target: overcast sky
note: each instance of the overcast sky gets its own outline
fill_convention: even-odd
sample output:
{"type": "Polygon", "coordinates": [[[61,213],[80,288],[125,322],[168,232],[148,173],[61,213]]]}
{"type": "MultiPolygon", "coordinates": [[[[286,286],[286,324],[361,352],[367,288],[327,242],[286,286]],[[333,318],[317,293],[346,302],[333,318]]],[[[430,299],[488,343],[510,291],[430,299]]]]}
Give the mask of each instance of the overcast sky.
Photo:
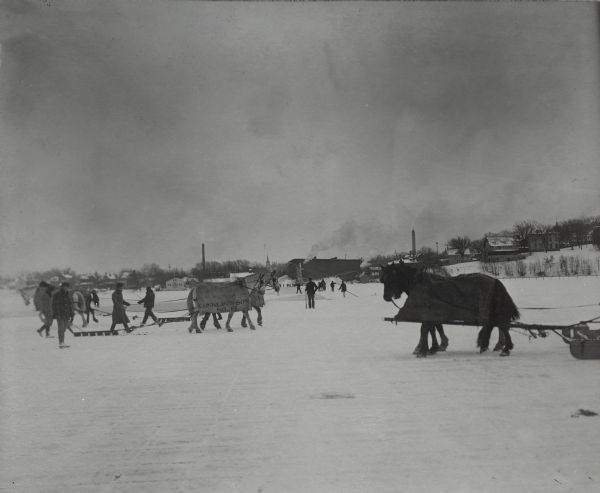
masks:
{"type": "Polygon", "coordinates": [[[283,261],[308,255],[360,257],[410,249],[411,228],[416,230],[418,244],[434,247],[459,234],[477,238],[530,218],[546,222],[600,213],[600,87],[598,6],[592,3],[437,2],[243,3],[0,0],[0,122],[1,198],[0,273],[69,266],[79,271],[104,271],[155,263],[188,268],[201,260],[201,244],[205,242],[208,260],[238,259],[283,261]]]}

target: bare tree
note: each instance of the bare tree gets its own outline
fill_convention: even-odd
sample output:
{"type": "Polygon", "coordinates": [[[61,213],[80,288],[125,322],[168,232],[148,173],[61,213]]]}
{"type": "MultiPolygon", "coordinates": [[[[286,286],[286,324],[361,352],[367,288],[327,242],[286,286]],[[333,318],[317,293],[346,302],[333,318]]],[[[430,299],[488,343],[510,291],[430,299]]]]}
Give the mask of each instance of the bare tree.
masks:
{"type": "Polygon", "coordinates": [[[516,223],[513,228],[513,234],[518,237],[522,247],[528,245],[528,237],[537,230],[543,229],[543,225],[537,221],[533,220],[525,220],[516,223]]]}
{"type": "Polygon", "coordinates": [[[458,235],[458,237],[450,239],[448,243],[451,248],[457,249],[460,255],[464,255],[465,250],[471,246],[471,239],[467,236],[462,237],[458,235]]]}

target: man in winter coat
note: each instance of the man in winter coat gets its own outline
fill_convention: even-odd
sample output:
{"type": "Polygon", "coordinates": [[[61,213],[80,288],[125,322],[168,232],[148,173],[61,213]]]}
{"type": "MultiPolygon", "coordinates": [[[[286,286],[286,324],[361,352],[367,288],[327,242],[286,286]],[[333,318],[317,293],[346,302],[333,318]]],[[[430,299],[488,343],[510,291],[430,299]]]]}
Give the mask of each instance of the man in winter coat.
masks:
{"type": "Polygon", "coordinates": [[[113,307],[112,316],[112,324],[110,330],[111,332],[114,331],[117,324],[123,324],[125,331],[129,332],[131,330],[128,326],[129,321],[130,321],[126,313],[126,306],[130,306],[130,303],[124,301],[122,291],[123,283],[117,283],[115,290],[112,294],[113,307]]]}
{"type": "Polygon", "coordinates": [[[335,291],[335,287],[336,283],[332,280],[330,284],[331,290],[333,292],[335,291]]]}
{"type": "Polygon", "coordinates": [[[53,318],[57,320],[59,345],[60,348],[66,348],[70,346],[65,344],[64,339],[65,331],[70,328],[70,325],[74,317],[73,303],[69,289],[69,284],[65,282],[61,284],[60,289],[53,294],[51,299],[52,313],[53,318]]]}
{"type": "Polygon", "coordinates": [[[344,281],[342,281],[340,285],[339,290],[342,292],[343,296],[344,298],[347,290],[347,287],[344,281]]]}
{"type": "Polygon", "coordinates": [[[90,318],[90,314],[91,314],[94,322],[98,323],[98,320],[96,319],[94,310],[93,306],[98,307],[99,305],[99,298],[95,289],[93,289],[87,293],[86,292],[85,299],[85,305],[86,309],[87,323],[89,323],[90,318]]]}
{"type": "Polygon", "coordinates": [[[41,281],[35,291],[33,300],[35,309],[38,311],[38,314],[43,323],[43,324],[37,331],[41,337],[44,329],[46,333],[46,337],[49,337],[50,329],[53,321],[52,310],[52,304],[51,300],[53,287],[44,281],[41,281]]]}
{"type": "Polygon", "coordinates": [[[159,321],[155,315],[152,310],[154,306],[155,300],[155,294],[149,285],[146,289],[146,294],[144,298],[137,303],[139,304],[143,304],[145,308],[145,311],[143,319],[141,323],[142,327],[146,323],[149,317],[153,319],[156,324],[160,327],[162,325],[159,321]]]}
{"type": "Polygon", "coordinates": [[[307,295],[308,301],[308,308],[310,308],[314,309],[315,307],[315,294],[318,288],[316,284],[312,281],[312,278],[310,278],[305,286],[305,291],[307,295]]]}

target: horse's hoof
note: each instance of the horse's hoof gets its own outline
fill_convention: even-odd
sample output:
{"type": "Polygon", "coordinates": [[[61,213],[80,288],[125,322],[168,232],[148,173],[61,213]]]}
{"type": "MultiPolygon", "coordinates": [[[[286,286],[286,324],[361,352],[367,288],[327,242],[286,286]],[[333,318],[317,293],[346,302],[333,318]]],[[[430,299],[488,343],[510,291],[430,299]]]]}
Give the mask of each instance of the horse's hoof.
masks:
{"type": "Polygon", "coordinates": [[[250,326],[250,330],[256,330],[256,327],[252,326],[251,328],[250,326]]]}
{"type": "Polygon", "coordinates": [[[501,357],[509,356],[510,354],[510,350],[506,349],[504,349],[500,354],[501,357]]]}
{"type": "Polygon", "coordinates": [[[496,345],[493,349],[494,352],[501,350],[503,347],[504,346],[500,344],[496,344],[496,345]]]}
{"type": "Polygon", "coordinates": [[[233,329],[232,329],[228,327],[227,330],[229,332],[233,332],[233,329]]]}
{"type": "Polygon", "coordinates": [[[247,323],[246,325],[245,323],[241,325],[244,329],[245,328],[247,327],[247,323]]]}
{"type": "Polygon", "coordinates": [[[427,353],[418,352],[416,355],[417,358],[425,358],[427,355],[427,353]]]}
{"type": "Polygon", "coordinates": [[[488,351],[489,348],[487,347],[480,347],[480,353],[484,353],[484,352],[488,351]]]}
{"type": "Polygon", "coordinates": [[[197,333],[201,333],[204,332],[200,329],[196,329],[195,333],[196,332],[197,333]]]}
{"type": "Polygon", "coordinates": [[[419,345],[417,345],[413,351],[412,353],[413,355],[417,355],[421,353],[421,350],[419,345]]]}

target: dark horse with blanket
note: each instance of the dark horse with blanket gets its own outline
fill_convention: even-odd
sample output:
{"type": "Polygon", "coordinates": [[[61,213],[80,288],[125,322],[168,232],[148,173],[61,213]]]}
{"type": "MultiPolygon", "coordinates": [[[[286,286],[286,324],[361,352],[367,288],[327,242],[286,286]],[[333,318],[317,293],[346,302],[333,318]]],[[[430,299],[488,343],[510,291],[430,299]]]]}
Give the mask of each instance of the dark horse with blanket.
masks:
{"type": "Polygon", "coordinates": [[[400,298],[404,292],[408,297],[405,304],[394,318],[399,321],[422,322],[419,356],[427,355],[428,347],[427,335],[433,326],[447,322],[457,322],[466,325],[482,325],[476,342],[482,353],[488,349],[491,332],[494,326],[499,328],[504,345],[500,356],[508,356],[513,347],[509,331],[510,323],[519,318],[518,310],[503,284],[499,280],[483,274],[468,274],[450,278],[424,272],[421,265],[400,262],[382,266],[380,280],[384,285],[384,300],[389,301],[400,298]]]}

